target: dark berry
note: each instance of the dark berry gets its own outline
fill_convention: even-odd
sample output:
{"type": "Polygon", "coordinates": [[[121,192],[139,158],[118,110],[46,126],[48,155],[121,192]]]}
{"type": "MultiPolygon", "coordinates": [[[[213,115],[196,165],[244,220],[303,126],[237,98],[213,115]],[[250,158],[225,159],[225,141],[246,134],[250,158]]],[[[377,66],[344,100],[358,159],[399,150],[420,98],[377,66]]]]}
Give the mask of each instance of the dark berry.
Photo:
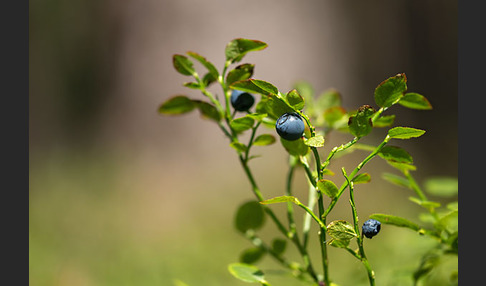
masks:
{"type": "Polygon", "coordinates": [[[300,115],[296,113],[286,113],[280,116],[276,122],[276,130],[280,137],[286,140],[293,141],[301,138],[303,134],[305,129],[305,125],[300,115]]]}
{"type": "Polygon", "coordinates": [[[232,105],[235,110],[240,111],[246,111],[253,106],[255,100],[252,94],[242,91],[237,90],[233,90],[231,96],[230,100],[232,105]]]}
{"type": "Polygon", "coordinates": [[[365,221],[362,227],[362,229],[363,235],[370,239],[379,233],[381,227],[381,223],[379,221],[372,219],[368,219],[370,220],[365,221]]]}

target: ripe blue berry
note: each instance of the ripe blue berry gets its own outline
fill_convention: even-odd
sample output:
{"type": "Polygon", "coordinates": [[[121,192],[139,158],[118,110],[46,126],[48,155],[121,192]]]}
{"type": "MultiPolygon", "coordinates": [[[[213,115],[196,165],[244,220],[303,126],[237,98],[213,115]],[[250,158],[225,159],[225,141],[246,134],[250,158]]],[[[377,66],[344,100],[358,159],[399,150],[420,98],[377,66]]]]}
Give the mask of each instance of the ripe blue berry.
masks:
{"type": "Polygon", "coordinates": [[[286,113],[279,117],[276,123],[276,130],[280,137],[286,140],[293,141],[301,138],[303,134],[305,129],[305,125],[300,115],[294,112],[292,113],[286,113]]]}
{"type": "Polygon", "coordinates": [[[246,111],[253,106],[255,100],[252,94],[242,91],[237,90],[233,90],[230,99],[231,103],[233,107],[236,111],[246,111]]]}
{"type": "Polygon", "coordinates": [[[379,233],[381,227],[381,223],[379,221],[372,219],[368,219],[370,220],[365,221],[362,227],[362,229],[363,235],[370,239],[379,233]]]}

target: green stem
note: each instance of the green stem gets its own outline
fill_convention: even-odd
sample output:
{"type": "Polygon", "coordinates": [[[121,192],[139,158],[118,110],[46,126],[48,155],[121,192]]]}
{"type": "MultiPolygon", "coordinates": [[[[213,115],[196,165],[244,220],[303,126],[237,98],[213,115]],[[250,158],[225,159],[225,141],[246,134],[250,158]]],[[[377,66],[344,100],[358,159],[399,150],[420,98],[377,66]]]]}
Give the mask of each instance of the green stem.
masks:
{"type": "Polygon", "coordinates": [[[348,185],[350,192],[350,205],[352,210],[353,222],[356,234],[357,234],[357,242],[359,249],[360,256],[354,255],[361,260],[367,271],[370,285],[375,286],[375,280],[374,273],[368,260],[367,260],[363,245],[363,237],[360,233],[358,216],[357,211],[355,204],[354,197],[354,185],[352,180],[350,180],[346,173],[343,167],[342,171],[348,185]]]}
{"type": "MultiPolygon", "coordinates": [[[[369,154],[352,172],[349,176],[349,177],[354,178],[354,177],[363,167],[366,163],[379,153],[381,149],[385,146],[390,139],[388,136],[387,136],[382,143],[375,148],[372,153],[369,154]]],[[[348,185],[348,181],[345,181],[341,186],[339,189],[338,193],[334,199],[333,199],[322,217],[326,217],[334,207],[340,197],[348,185]]]]}
{"type": "MultiPolygon", "coordinates": [[[[319,233],[320,239],[320,243],[322,263],[324,279],[325,285],[330,285],[330,282],[328,270],[328,261],[326,239],[326,218],[322,215],[324,215],[324,206],[323,195],[321,191],[317,189],[318,193],[318,206],[320,221],[323,221],[319,224],[320,228],[319,233]]],[[[323,177],[323,172],[321,168],[320,157],[316,147],[311,147],[312,153],[313,151],[315,161],[318,178],[316,179],[321,180],[323,177]]],[[[312,134],[315,135],[315,133],[311,131],[312,134]]],[[[310,129],[313,130],[313,128],[310,129]]]]}
{"type": "Polygon", "coordinates": [[[336,153],[343,151],[349,148],[355,144],[359,139],[358,137],[354,137],[351,141],[338,147],[333,148],[329,154],[325,162],[321,165],[321,169],[322,171],[327,168],[327,167],[330,163],[331,160],[336,153]]]}
{"type": "MultiPolygon", "coordinates": [[[[292,236],[296,235],[296,226],[294,216],[293,203],[291,202],[287,202],[287,215],[289,227],[289,230],[292,236]]],[[[291,165],[288,172],[287,176],[286,189],[286,195],[288,196],[292,196],[292,181],[295,168],[295,166],[291,165]]]]}

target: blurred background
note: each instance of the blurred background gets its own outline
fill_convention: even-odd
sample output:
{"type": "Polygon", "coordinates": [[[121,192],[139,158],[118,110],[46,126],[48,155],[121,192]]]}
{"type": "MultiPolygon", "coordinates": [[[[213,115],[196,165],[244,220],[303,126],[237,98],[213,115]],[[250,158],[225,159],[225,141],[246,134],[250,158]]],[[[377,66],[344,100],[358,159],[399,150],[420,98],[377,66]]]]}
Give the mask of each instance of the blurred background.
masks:
{"type": "MultiPolygon", "coordinates": [[[[260,40],[269,44],[265,50],[248,54],[242,61],[255,64],[255,78],[267,80],[286,93],[298,79],[310,82],[317,93],[333,87],[341,92],[345,109],[354,109],[364,104],[374,105],[373,90],[382,80],[401,72],[407,73],[409,91],[426,95],[434,109],[424,112],[394,106],[389,112],[398,115],[394,124],[427,130],[422,138],[393,143],[406,149],[413,157],[417,170],[414,174],[419,183],[431,176],[457,176],[457,0],[409,1],[382,1],[267,0],[255,1],[190,0],[186,1],[31,0],[29,10],[29,140],[30,158],[29,225],[30,285],[173,285],[177,279],[189,285],[247,285],[233,278],[226,269],[228,264],[237,261],[241,250],[252,245],[233,229],[234,213],[239,205],[254,198],[234,151],[215,124],[201,118],[197,112],[178,117],[162,117],[157,112],[158,106],[172,95],[181,94],[202,99],[202,95],[181,85],[190,79],[177,73],[172,67],[172,55],[191,50],[203,55],[221,69],[224,63],[224,48],[229,41],[239,37],[260,40]]],[[[368,256],[377,276],[377,285],[411,285],[410,274],[418,265],[420,257],[432,242],[407,230],[384,226],[379,238],[367,241],[368,256]]],[[[355,196],[361,220],[375,212],[391,213],[418,221],[418,208],[407,199],[412,193],[389,184],[381,178],[381,173],[394,171],[378,158],[364,168],[372,177],[372,183],[360,186],[355,196]]],[[[280,143],[254,150],[264,156],[251,163],[265,197],[282,195],[287,167],[287,155],[280,143]]],[[[330,249],[331,277],[340,285],[366,285],[366,272],[357,260],[338,249],[330,249]]],[[[258,264],[270,273],[268,280],[276,285],[298,285],[271,272],[278,267],[268,256],[258,264]]],[[[294,179],[296,196],[305,198],[307,191],[304,173],[299,171],[294,179]]],[[[332,219],[352,219],[346,198],[334,210],[332,219]]],[[[349,140],[349,135],[335,133],[327,141],[323,153],[349,140]]],[[[342,158],[341,163],[349,170],[365,157],[364,153],[355,152],[349,159],[342,158]]],[[[383,139],[383,133],[374,131],[364,143],[377,144],[383,139]]],[[[270,239],[277,235],[270,222],[261,235],[270,239]]],[[[318,249],[314,244],[315,260],[319,262],[318,249]]],[[[275,211],[283,215],[284,208],[276,206],[275,211]]],[[[437,285],[447,285],[439,276],[437,285]]]]}

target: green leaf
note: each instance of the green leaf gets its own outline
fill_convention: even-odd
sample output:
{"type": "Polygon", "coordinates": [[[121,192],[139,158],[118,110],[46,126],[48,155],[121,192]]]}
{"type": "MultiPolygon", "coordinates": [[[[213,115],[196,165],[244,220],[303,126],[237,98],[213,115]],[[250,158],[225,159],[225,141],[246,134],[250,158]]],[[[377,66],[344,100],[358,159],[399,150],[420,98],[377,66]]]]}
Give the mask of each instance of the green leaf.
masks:
{"type": "Polygon", "coordinates": [[[359,138],[365,136],[371,132],[373,125],[371,120],[371,116],[375,113],[375,109],[368,105],[362,105],[357,111],[356,115],[350,117],[348,123],[349,131],[355,136],[359,138]]]}
{"type": "Polygon", "coordinates": [[[422,200],[418,198],[414,197],[409,197],[409,200],[423,207],[428,209],[431,208],[436,208],[440,207],[441,204],[438,202],[430,201],[426,200],[422,200]]]}
{"type": "Polygon", "coordinates": [[[264,274],[260,269],[255,266],[249,264],[241,263],[231,263],[228,267],[229,272],[236,278],[245,282],[252,283],[267,283],[265,279],[264,278],[264,274]]]}
{"type": "Polygon", "coordinates": [[[244,144],[240,142],[234,141],[230,143],[230,147],[231,147],[237,151],[240,152],[246,152],[247,148],[248,147],[244,144]]]}
{"type": "Polygon", "coordinates": [[[176,70],[180,73],[184,75],[190,76],[195,74],[196,73],[193,67],[193,62],[183,55],[182,55],[177,54],[173,55],[173,65],[176,70]]]}
{"type": "Polygon", "coordinates": [[[290,155],[297,156],[305,156],[310,150],[310,149],[304,142],[303,138],[298,139],[293,141],[289,141],[282,138],[280,138],[281,143],[285,149],[290,155]]]}
{"type": "Polygon", "coordinates": [[[379,128],[388,127],[392,125],[393,125],[396,115],[386,115],[385,116],[381,116],[374,120],[373,122],[373,126],[379,128]]]}
{"type": "Polygon", "coordinates": [[[328,197],[333,198],[337,195],[339,190],[338,189],[337,187],[332,181],[324,179],[322,179],[317,182],[317,186],[318,190],[322,192],[328,196],[328,197]]]}
{"type": "Polygon", "coordinates": [[[241,64],[243,65],[239,65],[232,70],[227,74],[226,80],[226,84],[229,85],[237,81],[243,81],[249,79],[253,74],[254,69],[254,65],[252,64],[241,64]]]}
{"type": "Polygon", "coordinates": [[[230,123],[231,128],[236,132],[241,132],[252,128],[254,124],[255,120],[251,117],[246,115],[242,117],[234,119],[230,123]]]}
{"type": "Polygon", "coordinates": [[[374,95],[375,101],[378,106],[387,108],[398,102],[407,90],[407,79],[405,74],[401,73],[389,78],[378,85],[375,90],[374,95]]]}
{"type": "Polygon", "coordinates": [[[272,84],[262,80],[254,79],[249,79],[245,80],[242,80],[234,82],[230,85],[230,88],[244,91],[252,93],[258,93],[264,95],[274,95],[278,94],[278,89],[273,85],[272,84]]]}
{"type": "Polygon", "coordinates": [[[418,129],[407,127],[396,127],[389,130],[388,133],[389,138],[398,139],[407,139],[414,138],[422,136],[425,132],[426,131],[418,129]]]}
{"type": "Polygon", "coordinates": [[[398,103],[403,106],[408,108],[420,110],[430,110],[432,109],[432,105],[430,103],[424,96],[417,93],[406,93],[400,100],[398,103]]]}
{"type": "Polygon", "coordinates": [[[413,159],[411,155],[408,152],[401,148],[396,146],[384,146],[380,151],[378,154],[381,158],[386,159],[384,160],[400,163],[413,164],[413,159]]]}
{"type": "Polygon", "coordinates": [[[202,56],[197,53],[190,51],[186,53],[187,54],[197,60],[204,66],[207,68],[212,77],[216,79],[219,77],[219,73],[215,66],[210,62],[206,60],[206,58],[202,56]]]}
{"type": "Polygon", "coordinates": [[[248,201],[240,206],[237,211],[235,218],[235,225],[236,229],[243,233],[251,229],[256,230],[262,227],[265,221],[264,211],[262,207],[259,202],[255,201],[248,201]]]}
{"type": "Polygon", "coordinates": [[[427,179],[424,183],[424,188],[426,192],[432,195],[442,197],[455,197],[458,193],[458,180],[454,177],[441,176],[439,177],[432,177],[427,179]]]}
{"type": "Polygon", "coordinates": [[[357,237],[357,235],[352,224],[344,220],[336,220],[328,224],[327,229],[328,234],[334,239],[344,241],[348,241],[355,237],[357,237]]]}
{"type": "Polygon", "coordinates": [[[252,118],[256,121],[260,122],[261,121],[266,117],[269,116],[265,113],[250,113],[245,116],[252,118]]]}
{"type": "Polygon", "coordinates": [[[295,197],[291,196],[280,196],[276,197],[262,201],[259,203],[264,205],[269,204],[271,204],[287,202],[291,202],[296,204],[300,204],[299,200],[295,197]]]}
{"type": "Polygon", "coordinates": [[[293,89],[286,94],[286,99],[289,104],[295,109],[297,110],[301,110],[304,108],[305,104],[304,98],[300,95],[296,89],[293,89]]]}
{"type": "Polygon", "coordinates": [[[225,50],[226,60],[232,63],[238,62],[242,60],[242,59],[248,52],[261,50],[267,47],[266,43],[256,40],[245,39],[241,38],[237,38],[229,42],[226,46],[225,50]]]}
{"type": "Polygon", "coordinates": [[[258,247],[253,247],[245,250],[240,254],[239,261],[242,263],[250,264],[255,263],[261,259],[264,256],[265,252],[262,248],[258,247]]]}
{"type": "Polygon", "coordinates": [[[373,219],[377,220],[384,224],[388,224],[396,226],[401,227],[409,228],[413,230],[418,231],[420,230],[420,227],[416,224],[404,218],[392,215],[384,214],[380,214],[376,213],[378,214],[373,214],[369,216],[372,220],[373,219]]]}
{"type": "Polygon", "coordinates": [[[270,117],[274,119],[278,119],[279,117],[285,113],[289,113],[297,111],[292,107],[281,97],[277,95],[270,95],[267,99],[265,105],[265,109],[269,116],[270,117]]]}
{"type": "Polygon", "coordinates": [[[320,110],[326,110],[335,107],[341,107],[342,103],[341,95],[336,89],[332,88],[325,91],[321,94],[317,100],[317,106],[318,104],[320,110]]]}
{"type": "Polygon", "coordinates": [[[215,121],[218,122],[221,120],[221,115],[215,106],[207,102],[202,101],[198,100],[193,100],[194,103],[199,110],[201,114],[204,118],[210,119],[215,121]]]}
{"type": "Polygon", "coordinates": [[[336,122],[340,121],[346,114],[346,110],[343,108],[339,106],[335,106],[330,108],[329,108],[324,111],[323,115],[325,123],[330,127],[333,128],[336,122]]]}
{"type": "Polygon", "coordinates": [[[272,249],[276,254],[281,255],[283,254],[286,248],[287,242],[285,239],[277,238],[272,241],[272,249]]]}
{"type": "Polygon", "coordinates": [[[334,247],[341,248],[347,248],[349,246],[350,240],[350,239],[345,240],[341,240],[333,239],[333,238],[329,240],[328,245],[330,245],[334,247]]]}
{"type": "Polygon", "coordinates": [[[212,83],[218,80],[218,78],[213,75],[209,72],[205,74],[202,80],[203,84],[207,87],[208,86],[212,83]]]}
{"type": "Polygon", "coordinates": [[[196,106],[192,100],[185,96],[181,95],[180,95],[175,96],[170,98],[161,105],[160,106],[158,110],[159,113],[169,115],[174,115],[183,114],[192,111],[196,106]]]}
{"type": "Polygon", "coordinates": [[[399,170],[403,173],[405,173],[409,171],[414,171],[416,170],[416,166],[412,165],[413,164],[401,163],[391,161],[387,161],[388,164],[393,167],[399,170]]]}
{"type": "Polygon", "coordinates": [[[193,89],[200,89],[201,87],[198,83],[194,82],[187,82],[183,84],[183,86],[193,89]]]}
{"type": "Polygon", "coordinates": [[[305,139],[304,142],[307,145],[311,147],[320,147],[324,146],[324,142],[325,140],[323,136],[321,135],[317,135],[317,136],[309,138],[310,139],[305,139]]]}
{"type": "Polygon", "coordinates": [[[363,174],[359,174],[352,179],[352,180],[354,184],[367,183],[371,181],[371,176],[367,173],[361,173],[363,174]]]}
{"type": "Polygon", "coordinates": [[[264,146],[273,144],[276,140],[274,136],[270,134],[262,134],[258,136],[257,136],[254,141],[253,144],[259,146],[264,146]]]}
{"type": "Polygon", "coordinates": [[[445,229],[450,232],[454,232],[458,230],[458,210],[455,210],[447,212],[445,214],[441,214],[439,220],[433,225],[437,228],[441,229],[445,229]]]}
{"type": "Polygon", "coordinates": [[[395,185],[403,187],[408,188],[410,189],[411,187],[410,183],[408,179],[394,174],[388,173],[383,173],[382,176],[382,178],[391,183],[395,185]]]}

